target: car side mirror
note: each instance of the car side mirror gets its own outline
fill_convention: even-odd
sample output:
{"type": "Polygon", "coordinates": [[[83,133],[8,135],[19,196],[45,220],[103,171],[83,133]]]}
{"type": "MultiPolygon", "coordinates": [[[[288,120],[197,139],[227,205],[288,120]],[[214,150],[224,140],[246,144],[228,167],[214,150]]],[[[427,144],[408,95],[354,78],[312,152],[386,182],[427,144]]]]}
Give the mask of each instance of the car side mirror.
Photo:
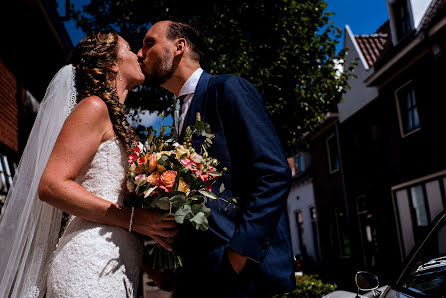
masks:
{"type": "Polygon", "coordinates": [[[355,280],[356,284],[358,288],[359,289],[363,291],[372,291],[376,290],[379,286],[379,282],[378,277],[374,274],[364,271],[360,271],[356,273],[355,280]]]}

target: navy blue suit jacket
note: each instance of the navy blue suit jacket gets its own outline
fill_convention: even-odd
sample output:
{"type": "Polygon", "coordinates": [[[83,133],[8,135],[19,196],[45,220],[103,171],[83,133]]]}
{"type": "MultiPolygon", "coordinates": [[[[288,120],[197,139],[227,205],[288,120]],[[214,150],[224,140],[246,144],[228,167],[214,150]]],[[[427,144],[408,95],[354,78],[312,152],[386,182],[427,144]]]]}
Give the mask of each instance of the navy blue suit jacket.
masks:
{"type": "MultiPolygon", "coordinates": [[[[291,172],[275,130],[266,112],[262,98],[253,85],[246,80],[233,75],[224,75],[212,76],[204,71],[200,78],[180,135],[182,143],[186,127],[195,123],[197,113],[200,113],[202,121],[210,124],[211,130],[215,135],[209,154],[220,161],[220,166],[229,168],[222,179],[226,189],[222,197],[226,198],[234,196],[239,197],[239,209],[231,207],[225,212],[223,203],[219,207],[216,201],[211,201],[210,206],[212,211],[209,220],[210,237],[206,239],[201,231],[185,231],[187,241],[179,244],[184,255],[183,260],[185,264],[184,271],[190,273],[200,264],[212,271],[219,271],[227,246],[249,258],[253,265],[250,275],[258,292],[266,293],[285,292],[293,289],[295,285],[293,260],[286,209],[286,202],[291,183],[291,172]]],[[[219,184],[213,187],[218,191],[219,184]]]]}

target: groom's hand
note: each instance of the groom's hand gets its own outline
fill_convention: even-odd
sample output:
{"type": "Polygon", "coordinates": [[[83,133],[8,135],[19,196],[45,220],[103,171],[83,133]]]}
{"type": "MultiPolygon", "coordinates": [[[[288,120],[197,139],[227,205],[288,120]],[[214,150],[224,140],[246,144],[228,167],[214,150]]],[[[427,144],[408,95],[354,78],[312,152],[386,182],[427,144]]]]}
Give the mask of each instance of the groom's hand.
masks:
{"type": "Polygon", "coordinates": [[[162,215],[158,213],[145,209],[135,209],[133,229],[136,232],[150,237],[154,240],[161,246],[167,250],[171,251],[172,250],[169,244],[173,242],[173,238],[178,232],[177,228],[177,224],[173,216],[169,216],[161,220],[159,220],[162,215]]]}
{"type": "Polygon", "coordinates": [[[229,247],[227,249],[227,255],[230,263],[234,270],[239,275],[244,268],[247,262],[247,260],[248,258],[235,251],[229,247]]]}

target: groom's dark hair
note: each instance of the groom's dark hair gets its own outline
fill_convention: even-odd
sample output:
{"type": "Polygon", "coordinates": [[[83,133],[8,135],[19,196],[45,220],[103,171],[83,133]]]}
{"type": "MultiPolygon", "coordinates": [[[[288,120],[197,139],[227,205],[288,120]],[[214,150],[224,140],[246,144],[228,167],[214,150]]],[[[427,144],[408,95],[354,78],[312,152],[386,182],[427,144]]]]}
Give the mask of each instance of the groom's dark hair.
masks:
{"type": "Polygon", "coordinates": [[[191,50],[191,58],[197,61],[200,61],[200,59],[203,55],[203,48],[202,43],[203,43],[201,35],[198,29],[192,24],[176,17],[166,16],[157,20],[160,21],[170,21],[167,33],[167,38],[171,40],[178,38],[183,38],[187,41],[188,45],[191,50]]]}

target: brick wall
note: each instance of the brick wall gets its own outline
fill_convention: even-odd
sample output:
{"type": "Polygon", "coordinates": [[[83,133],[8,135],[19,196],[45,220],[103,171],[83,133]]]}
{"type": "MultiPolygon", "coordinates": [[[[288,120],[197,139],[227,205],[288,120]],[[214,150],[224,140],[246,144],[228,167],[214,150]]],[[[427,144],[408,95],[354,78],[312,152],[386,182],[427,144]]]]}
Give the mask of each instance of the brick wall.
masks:
{"type": "Polygon", "coordinates": [[[5,66],[0,59],[0,142],[16,152],[18,151],[18,115],[17,92],[17,81],[15,75],[5,66]]]}

